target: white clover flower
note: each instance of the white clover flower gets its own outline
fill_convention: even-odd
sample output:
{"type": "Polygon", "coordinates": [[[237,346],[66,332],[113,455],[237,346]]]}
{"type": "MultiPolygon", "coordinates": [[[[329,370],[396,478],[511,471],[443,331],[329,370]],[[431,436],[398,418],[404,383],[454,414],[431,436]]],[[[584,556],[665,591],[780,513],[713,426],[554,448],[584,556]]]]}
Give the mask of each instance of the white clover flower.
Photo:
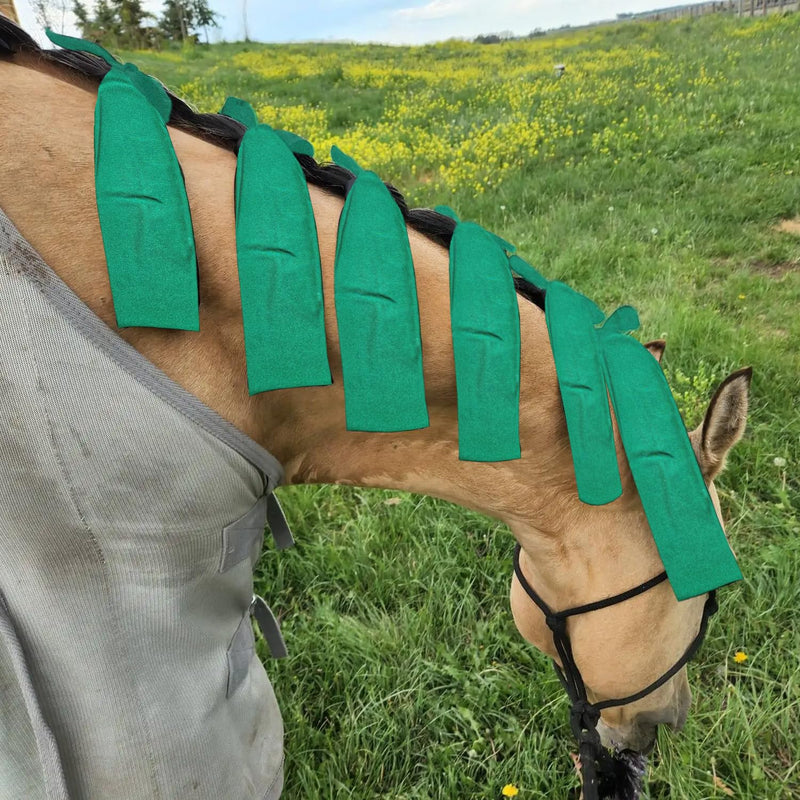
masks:
{"type": "Polygon", "coordinates": [[[773,464],[777,467],[782,468],[786,466],[787,462],[785,458],[781,457],[775,457],[773,460],[773,464]]]}

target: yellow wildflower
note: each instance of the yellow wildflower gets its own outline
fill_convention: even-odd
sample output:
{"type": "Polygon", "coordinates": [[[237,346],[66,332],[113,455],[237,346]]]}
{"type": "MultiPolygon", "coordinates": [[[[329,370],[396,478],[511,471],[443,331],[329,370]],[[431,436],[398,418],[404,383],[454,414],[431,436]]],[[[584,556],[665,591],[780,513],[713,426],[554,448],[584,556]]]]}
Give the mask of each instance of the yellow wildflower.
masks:
{"type": "Polygon", "coordinates": [[[748,658],[747,654],[742,651],[738,651],[733,655],[733,660],[737,663],[741,663],[745,662],[748,658]]]}
{"type": "Polygon", "coordinates": [[[518,788],[512,784],[508,784],[502,788],[502,795],[505,797],[515,797],[519,792],[518,788]]]}

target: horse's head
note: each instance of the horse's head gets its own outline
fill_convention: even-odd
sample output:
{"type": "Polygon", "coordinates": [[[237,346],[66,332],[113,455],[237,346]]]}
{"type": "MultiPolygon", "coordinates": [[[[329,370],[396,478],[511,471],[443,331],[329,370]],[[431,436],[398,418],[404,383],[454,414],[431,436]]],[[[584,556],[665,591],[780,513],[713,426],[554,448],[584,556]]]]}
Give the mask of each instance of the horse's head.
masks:
{"type": "MultiPolygon", "coordinates": [[[[604,600],[643,584],[664,570],[627,462],[620,455],[620,471],[623,476],[623,495],[612,504],[596,507],[585,505],[564,491],[553,495],[553,513],[547,530],[542,529],[540,516],[535,528],[521,518],[511,523],[522,548],[519,565],[524,580],[514,575],[511,588],[511,607],[516,624],[523,637],[561,664],[562,660],[542,610],[530,598],[522,583],[528,583],[551,610],[558,611],[604,600]]],[[[668,581],[663,581],[637,595],[608,606],[568,617],[567,629],[574,659],[592,704],[635,695],[669,672],[687,654],[703,623],[706,595],[678,602],[668,581]]],[[[641,699],[603,710],[598,729],[605,746],[647,752],[654,746],[657,725],[666,724],[678,731],[686,721],[691,695],[684,665],[674,675],[641,699]]],[[[727,453],[741,437],[745,428],[751,370],[735,371],[718,388],[699,427],[689,434],[693,448],[718,515],[721,510],[713,481],[723,468],[727,453]]],[[[658,358],[663,347],[650,347],[658,358]]]]}

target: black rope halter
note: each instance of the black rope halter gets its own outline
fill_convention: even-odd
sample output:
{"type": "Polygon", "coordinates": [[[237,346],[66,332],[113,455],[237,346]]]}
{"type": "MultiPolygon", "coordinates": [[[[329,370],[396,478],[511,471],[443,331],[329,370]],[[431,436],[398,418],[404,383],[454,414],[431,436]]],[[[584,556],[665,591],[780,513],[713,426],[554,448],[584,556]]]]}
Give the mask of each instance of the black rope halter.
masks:
{"type": "Polygon", "coordinates": [[[592,703],[588,699],[585,685],[574,658],[567,628],[567,618],[609,607],[628,600],[643,593],[665,581],[668,575],[663,572],[638,586],[616,595],[598,601],[556,612],[551,609],[529,584],[520,567],[520,547],[517,543],[514,555],[514,571],[523,589],[543,613],[548,627],[552,633],[555,647],[561,661],[562,667],[553,661],[554,668],[571,702],[570,722],[573,733],[578,740],[584,800],[600,800],[599,785],[601,777],[614,775],[614,759],[602,745],[597,728],[602,710],[635,702],[663,686],[691,660],[699,649],[705,636],[709,619],[718,609],[714,590],[709,593],[704,608],[699,631],[682,657],[660,677],[640,691],[625,697],[592,703]]]}

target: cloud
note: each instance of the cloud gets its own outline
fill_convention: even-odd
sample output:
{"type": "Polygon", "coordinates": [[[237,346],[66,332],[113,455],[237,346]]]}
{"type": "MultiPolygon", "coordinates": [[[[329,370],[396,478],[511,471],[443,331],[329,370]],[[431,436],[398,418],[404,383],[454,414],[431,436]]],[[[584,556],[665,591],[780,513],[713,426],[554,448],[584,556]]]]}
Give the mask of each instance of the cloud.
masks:
{"type": "Polygon", "coordinates": [[[392,15],[399,21],[404,22],[424,21],[428,20],[441,19],[457,15],[465,10],[465,3],[461,0],[431,0],[427,4],[417,7],[412,7],[397,9],[392,15]]]}
{"type": "Polygon", "coordinates": [[[538,10],[547,4],[546,0],[516,0],[508,4],[508,10],[513,13],[523,13],[538,10]]]}
{"type": "Polygon", "coordinates": [[[415,44],[448,39],[453,37],[472,38],[480,34],[508,31],[524,35],[536,29],[556,28],[566,25],[580,25],[604,19],[614,19],[619,12],[633,12],[644,11],[671,4],[660,0],[583,0],[579,3],[574,0],[401,0],[393,11],[362,16],[354,20],[349,37],[358,40],[377,41],[398,44],[415,44]]]}

